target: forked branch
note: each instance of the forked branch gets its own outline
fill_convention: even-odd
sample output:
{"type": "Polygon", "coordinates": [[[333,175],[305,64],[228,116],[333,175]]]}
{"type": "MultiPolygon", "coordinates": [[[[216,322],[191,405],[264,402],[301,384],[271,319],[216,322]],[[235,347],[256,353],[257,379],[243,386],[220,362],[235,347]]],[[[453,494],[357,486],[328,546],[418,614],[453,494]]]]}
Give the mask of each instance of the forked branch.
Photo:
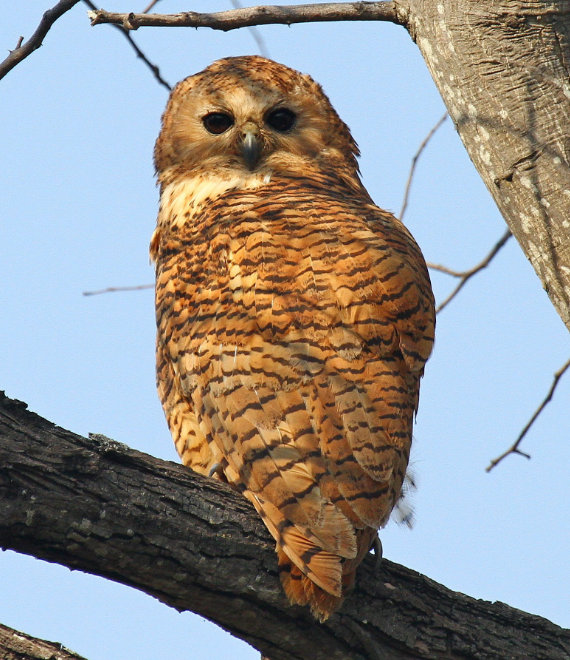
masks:
{"type": "Polygon", "coordinates": [[[499,456],[491,461],[489,465],[486,469],[486,472],[490,472],[494,467],[510,454],[517,454],[530,459],[530,455],[524,452],[519,449],[520,444],[533,424],[551,400],[555,390],[558,385],[560,380],[564,374],[570,367],[570,358],[561,368],[554,373],[551,386],[547,394],[513,444],[504,452],[499,456]]]}
{"type": "Polygon", "coordinates": [[[508,228],[501,238],[497,242],[483,260],[468,270],[462,271],[455,271],[445,266],[428,262],[427,264],[429,268],[461,279],[453,291],[437,307],[436,312],[438,313],[444,309],[449,303],[460,291],[470,278],[488,266],[493,259],[509,239],[512,235],[508,228]]]}
{"type": "Polygon", "coordinates": [[[80,0],[60,0],[52,9],[46,10],[36,30],[30,38],[26,41],[20,37],[15,47],[4,61],[0,63],[0,80],[21,61],[41,46],[45,37],[55,21],[77,4],[80,0]]]}

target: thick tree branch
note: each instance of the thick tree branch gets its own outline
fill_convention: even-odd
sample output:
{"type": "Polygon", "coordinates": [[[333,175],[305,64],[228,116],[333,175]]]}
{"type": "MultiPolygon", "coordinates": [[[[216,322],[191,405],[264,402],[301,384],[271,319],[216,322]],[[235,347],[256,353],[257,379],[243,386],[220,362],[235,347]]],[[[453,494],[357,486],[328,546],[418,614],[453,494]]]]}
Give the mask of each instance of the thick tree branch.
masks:
{"type": "Polygon", "coordinates": [[[51,642],[32,637],[26,634],[8,627],[0,624],[0,657],[4,660],[85,660],[85,658],[76,654],[58,643],[51,642]]]}
{"type": "Polygon", "coordinates": [[[51,9],[46,11],[43,15],[38,27],[34,33],[28,40],[24,42],[21,36],[18,43],[14,49],[4,61],[0,63],[0,80],[13,68],[19,63],[42,45],[43,40],[54,23],[59,18],[73,7],[80,0],[61,0],[51,9]]]}
{"type": "Polygon", "coordinates": [[[135,30],[141,27],[204,27],[225,31],[246,27],[271,24],[293,25],[297,23],[343,21],[385,21],[400,23],[396,2],[390,1],[376,2],[322,3],[301,5],[248,7],[213,13],[184,12],[175,14],[113,13],[103,9],[87,12],[92,25],[111,23],[129,30],[135,30]]]}
{"type": "Polygon", "coordinates": [[[199,476],[182,466],[154,458],[98,435],[87,439],[60,428],[26,410],[25,404],[0,396],[0,546],[105,577],[137,588],[180,610],[191,610],[210,619],[275,660],[371,660],[375,658],[480,658],[519,657],[522,648],[526,657],[560,659],[570,656],[570,633],[539,617],[529,615],[499,603],[492,604],[452,592],[413,571],[384,560],[379,569],[371,556],[359,570],[357,590],[348,597],[340,612],[323,625],[316,623],[305,609],[288,606],[278,580],[275,556],[270,536],[248,502],[225,485],[199,476]]]}

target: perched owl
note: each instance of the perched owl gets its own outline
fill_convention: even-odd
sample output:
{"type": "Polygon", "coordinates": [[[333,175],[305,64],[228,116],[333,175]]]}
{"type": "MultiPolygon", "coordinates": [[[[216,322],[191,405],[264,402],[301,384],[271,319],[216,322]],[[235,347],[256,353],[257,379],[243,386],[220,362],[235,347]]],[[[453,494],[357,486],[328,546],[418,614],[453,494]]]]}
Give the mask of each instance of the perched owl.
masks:
{"type": "Polygon", "coordinates": [[[310,77],[259,56],[224,58],[178,84],[170,96],[155,149],[155,162],[160,188],[160,209],[150,252],[156,263],[157,383],[166,417],[182,462],[199,473],[226,480],[251,501],[275,540],[282,585],[291,602],[309,606],[317,619],[324,620],[337,608],[354,581],[354,574],[399,497],[410,453],[413,418],[418,405],[419,383],[434,340],[434,300],[424,259],[412,236],[395,217],[375,206],[359,179],[357,145],[320,87],[310,77]]]}

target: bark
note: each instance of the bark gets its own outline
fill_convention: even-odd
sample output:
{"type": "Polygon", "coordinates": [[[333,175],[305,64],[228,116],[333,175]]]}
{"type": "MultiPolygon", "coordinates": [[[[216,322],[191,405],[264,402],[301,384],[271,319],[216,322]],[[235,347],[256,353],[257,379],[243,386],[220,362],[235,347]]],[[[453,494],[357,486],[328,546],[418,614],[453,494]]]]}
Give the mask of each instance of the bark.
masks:
{"type": "Polygon", "coordinates": [[[60,644],[47,641],[35,638],[0,624],[0,657],[4,660],[85,660],[85,658],[74,653],[60,644]]]}
{"type": "Polygon", "coordinates": [[[403,0],[399,3],[401,20],[419,47],[471,159],[496,202],[509,227],[532,264],[551,300],[566,326],[570,326],[570,1],[518,0],[403,0]]]}
{"type": "Polygon", "coordinates": [[[570,657],[570,633],[543,619],[500,604],[480,601],[452,591],[405,567],[384,560],[379,567],[371,555],[360,568],[356,588],[339,611],[325,624],[317,624],[304,608],[288,606],[279,583],[272,539],[249,503],[224,484],[198,476],[185,467],[148,456],[99,435],[84,438],[63,429],[26,410],[26,405],[0,395],[0,546],[130,585],[179,610],[190,610],[208,618],[275,660],[371,660],[375,658],[541,658],[553,660],[570,657]]]}

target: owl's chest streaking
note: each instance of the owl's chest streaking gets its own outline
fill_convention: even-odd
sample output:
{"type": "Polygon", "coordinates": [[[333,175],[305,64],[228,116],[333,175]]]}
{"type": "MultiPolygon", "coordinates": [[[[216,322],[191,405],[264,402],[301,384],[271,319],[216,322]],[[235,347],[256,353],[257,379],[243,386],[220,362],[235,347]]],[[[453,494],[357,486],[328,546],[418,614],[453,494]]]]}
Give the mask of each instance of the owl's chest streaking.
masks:
{"type": "Polygon", "coordinates": [[[398,337],[393,324],[399,312],[393,302],[399,282],[393,276],[405,255],[405,235],[398,232],[389,215],[370,207],[370,217],[359,215],[342,195],[318,186],[299,185],[298,180],[283,182],[262,182],[251,190],[231,189],[214,199],[196,194],[181,205],[180,194],[173,205],[162,199],[161,217],[169,219],[160,228],[160,240],[157,251],[157,320],[162,331],[168,335],[184,325],[187,345],[200,346],[206,342],[234,346],[255,342],[255,335],[263,340],[314,343],[316,353],[327,346],[343,357],[351,358],[370,348],[385,354],[397,350],[398,337]]]}

